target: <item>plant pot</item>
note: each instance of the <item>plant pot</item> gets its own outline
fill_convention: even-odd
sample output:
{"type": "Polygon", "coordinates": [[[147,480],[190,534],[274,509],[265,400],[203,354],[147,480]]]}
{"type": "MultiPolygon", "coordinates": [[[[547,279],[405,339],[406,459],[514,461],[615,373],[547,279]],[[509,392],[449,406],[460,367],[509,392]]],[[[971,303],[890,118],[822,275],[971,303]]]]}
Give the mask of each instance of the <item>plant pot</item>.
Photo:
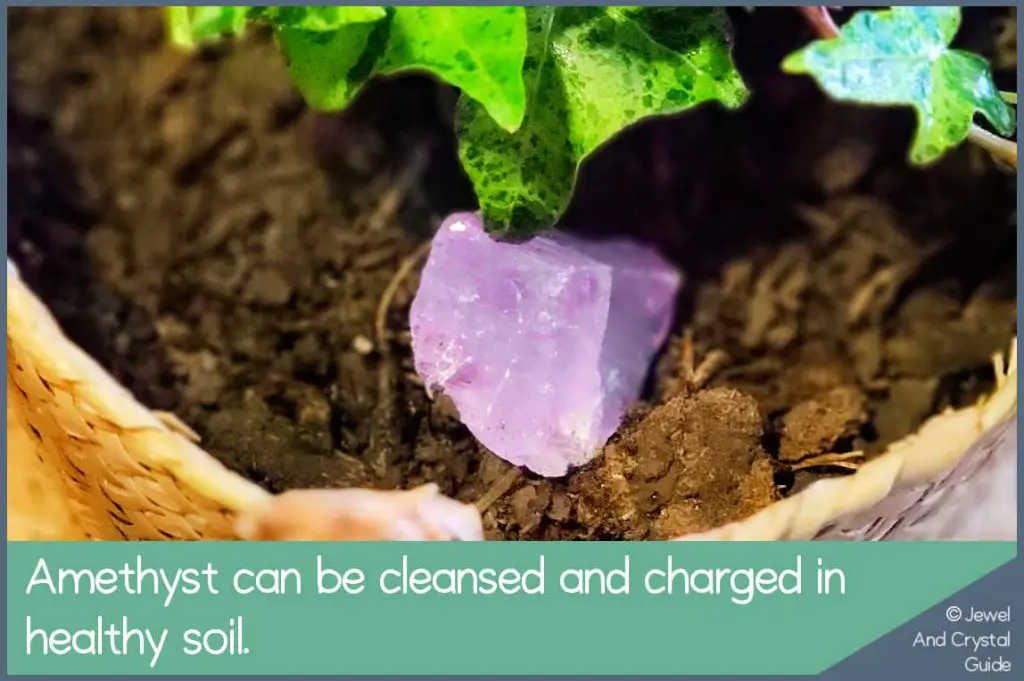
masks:
{"type": "MultiPolygon", "coordinates": [[[[51,314],[27,287],[9,261],[7,278],[8,418],[8,538],[14,540],[225,540],[260,535],[253,527],[285,504],[332,506],[339,511],[318,527],[271,528],[274,538],[318,539],[474,539],[480,536],[475,509],[441,497],[434,488],[395,493],[360,490],[292,492],[277,498],[223,466],[194,442],[186,427],[141,405],[101,367],[65,336],[51,314]]],[[[1015,508],[991,509],[984,504],[1015,502],[1015,489],[998,497],[980,491],[997,484],[1015,485],[1015,439],[1017,387],[1016,340],[1005,357],[995,357],[997,384],[992,393],[971,407],[940,413],[851,476],[822,480],[744,520],[710,532],[681,538],[688,540],[774,540],[911,538],[930,539],[1015,537],[1015,508]],[[1003,524],[977,520],[979,509],[1003,524]],[[965,498],[975,512],[964,515],[965,498]]]]}

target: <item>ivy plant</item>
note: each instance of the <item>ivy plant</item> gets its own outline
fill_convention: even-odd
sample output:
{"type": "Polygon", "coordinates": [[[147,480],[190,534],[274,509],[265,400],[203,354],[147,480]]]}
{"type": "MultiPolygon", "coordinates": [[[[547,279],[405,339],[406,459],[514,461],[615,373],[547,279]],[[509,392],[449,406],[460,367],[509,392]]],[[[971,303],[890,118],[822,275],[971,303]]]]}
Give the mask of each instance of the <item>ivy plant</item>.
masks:
{"type": "MultiPolygon", "coordinates": [[[[409,71],[427,72],[462,91],[456,124],[461,162],[473,183],[487,229],[502,238],[524,238],[550,228],[568,206],[580,166],[608,141],[641,120],[681,113],[707,102],[733,109],[741,106],[750,94],[731,58],[731,32],[724,10],[717,8],[592,7],[295,7],[207,6],[166,8],[171,39],[185,49],[210,41],[244,35],[250,25],[261,24],[271,28],[296,86],[311,107],[327,111],[343,110],[373,77],[409,71]]],[[[898,7],[857,12],[842,29],[835,28],[826,8],[802,8],[823,37],[790,55],[781,65],[785,72],[810,75],[833,98],[871,105],[908,106],[917,112],[918,127],[908,155],[911,163],[929,164],[968,138],[994,151],[1006,151],[1005,141],[975,126],[974,115],[980,112],[998,133],[1009,136],[1015,132],[1015,94],[997,91],[988,63],[980,56],[950,47],[960,25],[959,7],[898,7]]]]}
{"type": "Polygon", "coordinates": [[[461,160],[477,191],[486,224],[502,232],[528,234],[553,223],[568,205],[580,164],[599,147],[627,127],[644,118],[679,113],[705,101],[716,100],[731,108],[741,105],[748,93],[730,58],[725,17],[719,8],[536,7],[527,9],[529,41],[524,76],[529,94],[528,113],[522,127],[513,133],[502,129],[475,101],[467,99],[461,102],[458,124],[461,160]]]}
{"type": "Polygon", "coordinates": [[[996,88],[988,63],[978,55],[949,47],[962,20],[959,6],[940,7],[896,7],[889,10],[859,12],[841,29],[836,37],[817,41],[788,57],[782,64],[785,71],[812,75],[830,95],[838,100],[881,105],[907,105],[917,113],[917,131],[910,150],[910,161],[919,164],[930,163],[966,139],[976,112],[981,112],[999,133],[1010,136],[1015,130],[1015,116],[996,88]]]}

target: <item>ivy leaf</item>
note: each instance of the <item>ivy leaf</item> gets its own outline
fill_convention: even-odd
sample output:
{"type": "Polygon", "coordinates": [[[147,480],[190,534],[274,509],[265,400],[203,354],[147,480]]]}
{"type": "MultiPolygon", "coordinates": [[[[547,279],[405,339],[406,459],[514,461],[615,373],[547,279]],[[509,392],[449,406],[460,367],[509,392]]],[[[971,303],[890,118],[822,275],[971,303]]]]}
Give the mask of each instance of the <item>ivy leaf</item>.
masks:
{"type": "Polygon", "coordinates": [[[193,47],[200,43],[231,36],[241,36],[248,23],[259,21],[276,27],[313,31],[331,31],[340,29],[348,24],[378,21],[386,15],[386,9],[377,6],[269,7],[247,6],[168,6],[166,12],[172,41],[180,46],[193,47]]]}
{"type": "Polygon", "coordinates": [[[464,95],[479,102],[503,130],[515,131],[523,121],[526,99],[522,73],[526,49],[526,16],[523,7],[406,7],[354,6],[286,7],[277,6],[183,6],[166,8],[172,40],[180,46],[194,47],[197,43],[232,35],[241,36],[248,22],[272,25],[295,84],[310,105],[321,110],[337,110],[345,107],[370,77],[422,69],[461,89],[464,95]]]}
{"type": "Polygon", "coordinates": [[[357,69],[371,37],[377,30],[376,24],[387,16],[387,10],[381,6],[306,6],[292,7],[270,6],[182,6],[166,8],[172,41],[181,46],[193,47],[199,43],[227,36],[241,36],[248,23],[260,23],[272,26],[289,68],[293,82],[311,106],[325,110],[341,109],[348,103],[369,75],[369,68],[357,69]]]}
{"type": "Polygon", "coordinates": [[[247,6],[170,6],[165,8],[171,39],[174,43],[182,47],[191,48],[201,43],[231,35],[236,36],[242,35],[250,11],[254,8],[247,6]]]}
{"type": "Polygon", "coordinates": [[[278,43],[286,61],[293,83],[310,106],[321,111],[333,111],[344,109],[371,75],[372,61],[368,62],[364,57],[371,40],[380,30],[378,24],[367,22],[347,24],[330,31],[314,31],[279,27],[277,34],[278,43]]]}
{"type": "Polygon", "coordinates": [[[277,27],[311,31],[334,31],[350,24],[372,23],[384,18],[387,13],[383,6],[274,6],[257,8],[253,16],[277,27]]]}
{"type": "Polygon", "coordinates": [[[960,25],[960,9],[956,7],[896,7],[883,11],[860,11],[842,28],[837,38],[816,41],[786,58],[782,66],[786,72],[812,75],[824,90],[836,99],[878,105],[909,105],[917,112],[918,126],[909,154],[911,162],[921,165],[932,162],[966,138],[975,113],[980,111],[1002,135],[1011,135],[1015,128],[1015,116],[996,90],[988,63],[978,55],[949,47],[960,25]]]}
{"type": "MultiPolygon", "coordinates": [[[[345,23],[319,31],[299,29],[299,23],[279,28],[277,36],[294,82],[309,104],[321,110],[337,110],[346,106],[370,77],[422,69],[461,89],[465,95],[479,102],[503,129],[514,130],[521,124],[525,108],[525,95],[522,72],[526,48],[525,12],[522,7],[395,7],[386,12],[387,18],[379,22],[345,23]]],[[[271,20],[280,22],[283,17],[276,11],[271,20]]],[[[293,10],[306,8],[273,8],[277,10],[293,10]]],[[[313,18],[307,15],[304,20],[307,25],[313,18]]]]}
{"type": "Polygon", "coordinates": [[[394,7],[387,48],[375,70],[382,74],[391,74],[412,69],[426,70],[462,90],[465,95],[480,103],[499,126],[511,132],[519,127],[524,116],[526,99],[522,73],[527,43],[525,11],[523,7],[394,7]]]}
{"type": "Polygon", "coordinates": [[[474,183],[488,231],[510,238],[527,237],[550,227],[566,208],[574,187],[578,167],[591,153],[622,130],[645,117],[679,113],[710,99],[733,108],[746,99],[746,89],[730,58],[727,20],[721,8],[558,7],[527,7],[528,48],[523,72],[527,95],[527,112],[522,126],[513,134],[499,127],[473,99],[461,98],[458,125],[460,157],[464,168],[474,183]]]}

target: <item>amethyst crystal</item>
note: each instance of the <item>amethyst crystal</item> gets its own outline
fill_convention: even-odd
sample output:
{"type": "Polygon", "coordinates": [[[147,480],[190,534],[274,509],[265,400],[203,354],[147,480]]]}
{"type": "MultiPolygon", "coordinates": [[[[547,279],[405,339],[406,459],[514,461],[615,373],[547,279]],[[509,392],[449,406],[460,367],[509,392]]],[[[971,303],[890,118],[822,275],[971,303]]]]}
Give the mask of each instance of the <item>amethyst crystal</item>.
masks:
{"type": "Polygon", "coordinates": [[[682,276],[650,249],[626,240],[592,242],[564,234],[547,235],[519,244],[500,242],[488,237],[475,214],[452,215],[437,232],[410,315],[415,366],[431,394],[439,390],[451,398],[463,422],[481,443],[503,459],[552,478],[590,460],[617,429],[625,411],[638,397],[655,351],[665,342],[682,276]]]}

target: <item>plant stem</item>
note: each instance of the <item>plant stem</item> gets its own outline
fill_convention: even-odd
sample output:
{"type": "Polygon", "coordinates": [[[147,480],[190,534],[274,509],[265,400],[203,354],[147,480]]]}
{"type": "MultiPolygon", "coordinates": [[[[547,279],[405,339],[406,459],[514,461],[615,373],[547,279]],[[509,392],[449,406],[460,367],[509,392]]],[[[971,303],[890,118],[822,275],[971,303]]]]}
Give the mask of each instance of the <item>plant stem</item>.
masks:
{"type": "Polygon", "coordinates": [[[972,124],[968,133],[967,139],[988,152],[993,156],[1009,164],[1015,169],[1017,168],[1017,144],[1011,141],[989,132],[978,126],[972,124]]]}
{"type": "Polygon", "coordinates": [[[838,37],[839,30],[832,17],[827,7],[821,6],[806,6],[797,8],[804,17],[807,22],[820,38],[827,39],[838,37]]]}
{"type": "MultiPolygon", "coordinates": [[[[969,129],[967,139],[997,158],[1009,164],[1015,169],[1017,168],[1017,147],[1016,143],[993,134],[972,123],[969,129]]],[[[821,39],[833,39],[839,36],[839,29],[832,18],[828,8],[824,6],[808,6],[797,8],[803,16],[808,24],[821,39]]]]}

